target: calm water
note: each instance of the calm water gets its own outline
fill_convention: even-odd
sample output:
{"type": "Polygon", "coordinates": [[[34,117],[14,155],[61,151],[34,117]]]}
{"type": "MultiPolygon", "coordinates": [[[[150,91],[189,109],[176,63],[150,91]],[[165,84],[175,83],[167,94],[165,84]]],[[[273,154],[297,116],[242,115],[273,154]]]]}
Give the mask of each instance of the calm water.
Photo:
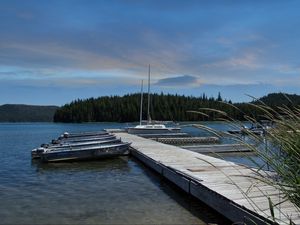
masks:
{"type": "MultiPolygon", "coordinates": [[[[227,153],[223,154],[208,154],[211,156],[238,163],[246,165],[252,167],[260,167],[264,166],[263,168],[266,169],[270,169],[265,166],[265,164],[267,164],[263,161],[256,155],[252,153],[227,153]]],[[[206,126],[216,131],[220,131],[225,132],[229,130],[232,130],[233,128],[224,122],[201,122],[201,126],[202,125],[206,126]]],[[[182,132],[185,132],[190,134],[194,136],[213,136],[212,134],[204,130],[202,130],[189,126],[182,128],[182,132]]],[[[226,138],[226,137],[221,139],[221,144],[225,144],[236,143],[231,139],[233,138],[226,138]]],[[[265,147],[261,144],[255,143],[247,138],[247,135],[244,140],[246,142],[260,146],[259,147],[259,148],[263,148],[265,147]]],[[[246,122],[245,124],[249,127],[252,125],[246,122]]]]}
{"type": "Polygon", "coordinates": [[[164,180],[137,161],[129,157],[125,157],[101,161],[75,163],[41,164],[31,161],[30,150],[49,141],[65,131],[73,132],[99,130],[106,128],[120,128],[126,124],[103,123],[97,124],[60,124],[34,123],[10,124],[0,123],[0,224],[203,224],[210,223],[227,224],[227,221],[198,201],[186,195],[174,186],[164,180]]]}

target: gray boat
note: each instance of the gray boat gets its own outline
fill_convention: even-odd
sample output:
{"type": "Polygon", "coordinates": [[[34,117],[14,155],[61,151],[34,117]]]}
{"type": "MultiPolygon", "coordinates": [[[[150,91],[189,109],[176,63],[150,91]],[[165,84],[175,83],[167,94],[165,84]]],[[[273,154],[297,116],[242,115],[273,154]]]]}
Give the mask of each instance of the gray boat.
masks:
{"type": "Polygon", "coordinates": [[[58,150],[60,149],[71,148],[75,149],[76,148],[88,147],[97,146],[105,144],[110,144],[121,143],[121,139],[119,139],[113,138],[115,139],[110,139],[102,140],[82,142],[66,142],[58,144],[42,144],[40,148],[36,148],[31,151],[31,155],[32,159],[36,159],[41,157],[41,155],[44,151],[46,149],[58,150]]]}
{"type": "Polygon", "coordinates": [[[129,149],[129,145],[132,143],[117,143],[115,144],[105,144],[96,146],[92,146],[77,148],[72,148],[54,149],[49,148],[44,150],[41,155],[41,158],[43,162],[54,162],[69,161],[92,160],[103,158],[114,157],[124,155],[129,149]]]}
{"type": "Polygon", "coordinates": [[[130,134],[144,135],[147,134],[170,134],[179,133],[181,132],[181,128],[177,127],[167,127],[163,124],[149,124],[145,125],[138,125],[134,127],[131,127],[127,128],[127,132],[130,134]]]}
{"type": "Polygon", "coordinates": [[[81,142],[97,141],[104,140],[114,139],[116,138],[115,135],[111,134],[107,135],[105,135],[97,136],[99,135],[93,136],[73,138],[59,138],[56,140],[52,140],[52,144],[70,143],[81,142]]]}
{"type": "Polygon", "coordinates": [[[143,134],[141,135],[150,134],[165,134],[180,133],[182,128],[178,127],[168,127],[164,124],[160,123],[153,123],[151,119],[150,112],[150,66],[149,64],[148,77],[148,91],[147,120],[147,124],[142,124],[143,120],[142,121],[143,103],[143,82],[142,80],[141,87],[141,91],[140,110],[140,124],[134,127],[127,127],[126,129],[129,134],[133,134],[138,135],[143,134]]]}
{"type": "Polygon", "coordinates": [[[99,136],[104,135],[108,135],[109,133],[105,131],[96,131],[92,132],[88,132],[74,133],[64,132],[61,136],[61,137],[68,138],[72,138],[77,137],[75,138],[81,137],[94,136],[98,135],[99,136]]]}

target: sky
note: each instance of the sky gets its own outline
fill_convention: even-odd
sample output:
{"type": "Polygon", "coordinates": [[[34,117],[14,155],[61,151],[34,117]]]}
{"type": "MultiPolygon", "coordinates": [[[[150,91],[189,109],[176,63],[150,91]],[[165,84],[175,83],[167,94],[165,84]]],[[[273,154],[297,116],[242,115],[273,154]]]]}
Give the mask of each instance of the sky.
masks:
{"type": "Polygon", "coordinates": [[[121,95],[140,92],[141,79],[147,84],[148,65],[151,64],[151,92],[201,96],[204,92],[208,97],[217,96],[219,91],[223,98],[235,102],[252,101],[248,95],[258,98],[272,92],[282,92],[300,95],[300,0],[281,1],[273,0],[218,0],[214,1],[206,0],[162,0],[119,0],[87,0],[0,0],[0,105],[10,103],[44,105],[63,105],[73,100],[110,95],[121,95]]]}

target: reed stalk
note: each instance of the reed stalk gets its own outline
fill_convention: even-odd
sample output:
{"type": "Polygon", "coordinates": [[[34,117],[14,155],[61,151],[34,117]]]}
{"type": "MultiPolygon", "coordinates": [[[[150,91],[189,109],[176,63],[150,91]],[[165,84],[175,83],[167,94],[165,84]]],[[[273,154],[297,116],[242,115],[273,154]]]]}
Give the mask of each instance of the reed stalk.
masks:
{"type": "MultiPolygon", "coordinates": [[[[283,200],[284,201],[288,200],[293,203],[300,215],[300,107],[298,106],[288,107],[284,105],[276,108],[272,108],[257,99],[256,103],[249,103],[250,106],[261,112],[260,119],[269,120],[273,125],[270,129],[265,129],[263,135],[257,135],[246,129],[243,130],[244,134],[253,142],[260,143],[264,143],[264,148],[259,148],[254,145],[249,144],[241,135],[233,134],[228,134],[226,135],[236,142],[244,144],[256,153],[264,161],[264,165],[260,165],[255,161],[251,159],[253,163],[257,165],[255,179],[273,186],[281,193],[284,195],[283,200]],[[266,173],[265,170],[270,170],[270,173],[266,173]]],[[[213,109],[203,108],[198,111],[190,111],[193,113],[197,113],[203,115],[208,115],[208,111],[216,113],[220,116],[217,120],[225,122],[233,129],[240,129],[243,125],[245,121],[238,121],[230,117],[224,112],[213,109]]],[[[258,119],[245,114],[244,117],[246,121],[263,127],[263,124],[258,119]]],[[[276,221],[274,214],[274,208],[277,204],[273,204],[269,196],[267,196],[269,203],[270,211],[274,221],[276,221]]],[[[216,131],[212,131],[211,127],[206,129],[210,133],[221,135],[216,131]]],[[[231,106],[237,110],[236,106],[231,106]]],[[[294,224],[291,220],[289,224],[294,224]]],[[[203,129],[203,126],[198,127],[203,129]]]]}

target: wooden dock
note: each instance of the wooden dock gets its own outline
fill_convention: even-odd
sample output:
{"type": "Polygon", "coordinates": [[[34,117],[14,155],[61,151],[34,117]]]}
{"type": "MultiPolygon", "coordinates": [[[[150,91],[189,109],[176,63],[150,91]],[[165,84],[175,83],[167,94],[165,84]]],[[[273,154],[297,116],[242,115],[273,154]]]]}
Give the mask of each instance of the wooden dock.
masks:
{"type": "Polygon", "coordinates": [[[178,145],[189,144],[200,144],[200,143],[204,144],[213,143],[217,143],[220,141],[218,137],[166,137],[159,137],[155,138],[149,138],[152,140],[166,144],[178,145]]]}
{"type": "Polygon", "coordinates": [[[112,133],[112,134],[117,133],[123,133],[127,131],[124,129],[114,128],[116,129],[104,129],[105,132],[112,133]]]}
{"type": "Polygon", "coordinates": [[[157,138],[177,138],[190,137],[192,136],[187,133],[167,133],[163,134],[139,134],[138,136],[146,138],[154,139],[157,138]]]}
{"type": "Polygon", "coordinates": [[[252,152],[253,150],[248,146],[241,144],[210,144],[208,145],[189,145],[179,146],[182,148],[192,151],[205,154],[210,153],[231,153],[248,152],[252,152]]]}
{"type": "Polygon", "coordinates": [[[248,224],[290,224],[290,217],[295,224],[300,224],[300,216],[299,210],[290,201],[283,201],[283,195],[273,187],[261,182],[254,178],[256,175],[254,171],[247,167],[187,150],[178,147],[165,144],[126,133],[118,133],[115,135],[125,141],[132,142],[132,155],[173,183],[188,193],[202,201],[232,221],[248,224]],[[269,199],[265,196],[269,196],[274,205],[275,222],[273,221],[271,212],[269,206],[269,199]]]}

